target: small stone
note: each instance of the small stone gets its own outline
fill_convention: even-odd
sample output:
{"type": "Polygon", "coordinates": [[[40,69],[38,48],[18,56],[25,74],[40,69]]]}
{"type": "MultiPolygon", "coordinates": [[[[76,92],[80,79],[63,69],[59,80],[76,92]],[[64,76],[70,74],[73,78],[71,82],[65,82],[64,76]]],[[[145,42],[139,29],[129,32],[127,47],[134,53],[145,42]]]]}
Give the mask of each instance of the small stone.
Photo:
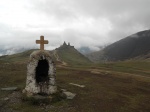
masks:
{"type": "Polygon", "coordinates": [[[7,88],[1,88],[1,90],[10,91],[14,91],[18,89],[17,87],[9,87],[7,88]]]}
{"type": "Polygon", "coordinates": [[[7,97],[2,100],[7,101],[10,99],[7,97]]]}
{"type": "Polygon", "coordinates": [[[64,92],[68,91],[65,89],[64,89],[60,89],[64,92]]]}
{"type": "Polygon", "coordinates": [[[29,92],[26,92],[27,97],[29,97],[33,96],[33,93],[29,92]]]}
{"type": "Polygon", "coordinates": [[[75,93],[67,92],[62,92],[66,95],[67,99],[72,99],[77,95],[75,93]]]}
{"type": "Polygon", "coordinates": [[[22,93],[26,93],[27,92],[24,88],[22,91],[22,93]]]}
{"type": "Polygon", "coordinates": [[[68,83],[71,85],[72,85],[83,88],[85,87],[85,85],[81,85],[73,83],[68,83]]]}

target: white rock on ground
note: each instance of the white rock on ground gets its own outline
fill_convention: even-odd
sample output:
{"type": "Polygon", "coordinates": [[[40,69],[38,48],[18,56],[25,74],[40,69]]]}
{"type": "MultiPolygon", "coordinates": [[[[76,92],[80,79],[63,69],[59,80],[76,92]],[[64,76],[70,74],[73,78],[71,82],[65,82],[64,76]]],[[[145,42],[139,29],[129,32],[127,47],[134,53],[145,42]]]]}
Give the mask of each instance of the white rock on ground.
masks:
{"type": "Polygon", "coordinates": [[[73,99],[76,95],[77,94],[73,93],[66,91],[67,92],[63,92],[67,97],[67,99],[73,99]]]}
{"type": "Polygon", "coordinates": [[[73,83],[68,83],[71,85],[72,85],[83,88],[85,87],[85,85],[81,85],[73,83]]]}
{"type": "Polygon", "coordinates": [[[14,91],[18,89],[17,87],[8,87],[6,88],[1,88],[1,90],[10,91],[14,91]]]}

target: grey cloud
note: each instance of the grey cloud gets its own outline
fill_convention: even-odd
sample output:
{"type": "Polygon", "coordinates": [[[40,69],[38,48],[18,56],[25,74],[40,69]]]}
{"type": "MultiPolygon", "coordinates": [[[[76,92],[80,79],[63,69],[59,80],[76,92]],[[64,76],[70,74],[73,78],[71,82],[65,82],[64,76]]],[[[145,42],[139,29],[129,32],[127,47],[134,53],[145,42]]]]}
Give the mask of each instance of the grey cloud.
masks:
{"type": "Polygon", "coordinates": [[[66,20],[72,21],[72,19],[76,19],[80,16],[91,17],[95,19],[96,21],[97,17],[99,18],[107,18],[112,24],[114,23],[115,28],[120,28],[121,25],[122,27],[129,26],[133,26],[138,24],[144,27],[149,27],[148,21],[150,17],[150,6],[149,8],[150,1],[146,0],[93,0],[69,0],[57,0],[57,2],[50,0],[49,1],[41,2],[37,5],[37,8],[47,14],[55,16],[56,18],[61,20],[63,18],[68,19],[66,20]],[[124,17],[125,14],[127,14],[127,17],[124,17]],[[121,16],[122,18],[122,19],[120,18],[121,16]]]}
{"type": "Polygon", "coordinates": [[[33,1],[28,0],[26,7],[29,13],[29,17],[26,18],[30,20],[23,24],[23,26],[16,26],[12,28],[12,26],[8,24],[2,23],[0,22],[0,39],[5,40],[0,42],[0,45],[4,47],[4,46],[11,47],[16,46],[30,48],[37,47],[39,46],[35,44],[35,40],[40,38],[40,35],[44,35],[45,39],[49,39],[49,44],[45,48],[50,49],[57,47],[63,43],[63,41],[69,42],[77,47],[87,46],[93,49],[99,49],[99,47],[116,41],[127,36],[142,30],[150,29],[150,6],[149,8],[150,0],[31,0],[33,1]],[[30,17],[32,14],[36,16],[34,18],[30,17]],[[33,24],[34,20],[37,21],[33,24]],[[16,42],[15,45],[12,43],[16,42]]]}
{"type": "Polygon", "coordinates": [[[71,17],[72,19],[76,17],[74,9],[71,5],[71,3],[70,5],[71,0],[55,0],[57,1],[51,0],[39,0],[39,2],[36,1],[38,0],[34,0],[33,2],[34,6],[33,4],[33,8],[35,11],[36,13],[37,11],[41,13],[41,15],[44,14],[49,17],[52,18],[50,17],[60,20],[60,19],[63,20],[61,19],[65,20],[69,20],[71,17]]]}

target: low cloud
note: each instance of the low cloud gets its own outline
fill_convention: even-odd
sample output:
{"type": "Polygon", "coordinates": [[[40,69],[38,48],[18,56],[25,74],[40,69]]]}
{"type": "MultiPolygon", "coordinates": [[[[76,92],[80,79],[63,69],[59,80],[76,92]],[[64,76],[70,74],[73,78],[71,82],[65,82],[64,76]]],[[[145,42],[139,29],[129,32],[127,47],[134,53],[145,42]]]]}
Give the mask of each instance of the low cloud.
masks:
{"type": "Polygon", "coordinates": [[[146,30],[150,28],[150,22],[149,24],[150,16],[150,6],[149,8],[150,1],[146,0],[93,0],[48,0],[30,0],[22,1],[16,0],[12,1],[10,0],[6,0],[1,2],[0,13],[0,43],[1,49],[25,48],[26,49],[37,48],[40,46],[35,44],[35,40],[39,39],[41,35],[45,35],[45,39],[49,40],[49,44],[45,45],[46,49],[53,49],[60,46],[64,41],[69,42],[77,48],[88,46],[90,49],[99,50],[100,46],[104,46],[108,44],[108,43],[112,43],[118,40],[133,34],[139,31],[146,30]]]}

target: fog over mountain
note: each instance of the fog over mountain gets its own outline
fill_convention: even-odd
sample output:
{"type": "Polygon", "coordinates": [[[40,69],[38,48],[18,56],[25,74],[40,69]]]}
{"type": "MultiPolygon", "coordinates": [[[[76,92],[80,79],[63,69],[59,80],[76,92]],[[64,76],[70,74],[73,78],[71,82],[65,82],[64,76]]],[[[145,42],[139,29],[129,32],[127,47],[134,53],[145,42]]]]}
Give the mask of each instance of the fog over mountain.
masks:
{"type": "Polygon", "coordinates": [[[141,58],[142,59],[146,59],[150,58],[150,30],[146,30],[134,34],[122,39],[110,45],[99,51],[88,54],[87,57],[92,61],[97,62],[116,61],[132,59],[137,59],[141,58]]]}
{"type": "Polygon", "coordinates": [[[17,52],[16,48],[17,49],[26,49],[37,48],[40,46],[35,44],[35,40],[39,39],[41,35],[44,35],[46,40],[49,40],[49,44],[45,45],[46,49],[50,50],[60,46],[64,41],[69,42],[73,45],[78,49],[82,47],[87,47],[93,50],[98,51],[100,46],[108,45],[108,43],[112,43],[139,31],[150,29],[150,6],[149,8],[150,0],[12,0],[1,0],[0,3],[0,54],[4,54],[3,52],[7,53],[11,48],[11,51],[7,54],[17,52]]]}

